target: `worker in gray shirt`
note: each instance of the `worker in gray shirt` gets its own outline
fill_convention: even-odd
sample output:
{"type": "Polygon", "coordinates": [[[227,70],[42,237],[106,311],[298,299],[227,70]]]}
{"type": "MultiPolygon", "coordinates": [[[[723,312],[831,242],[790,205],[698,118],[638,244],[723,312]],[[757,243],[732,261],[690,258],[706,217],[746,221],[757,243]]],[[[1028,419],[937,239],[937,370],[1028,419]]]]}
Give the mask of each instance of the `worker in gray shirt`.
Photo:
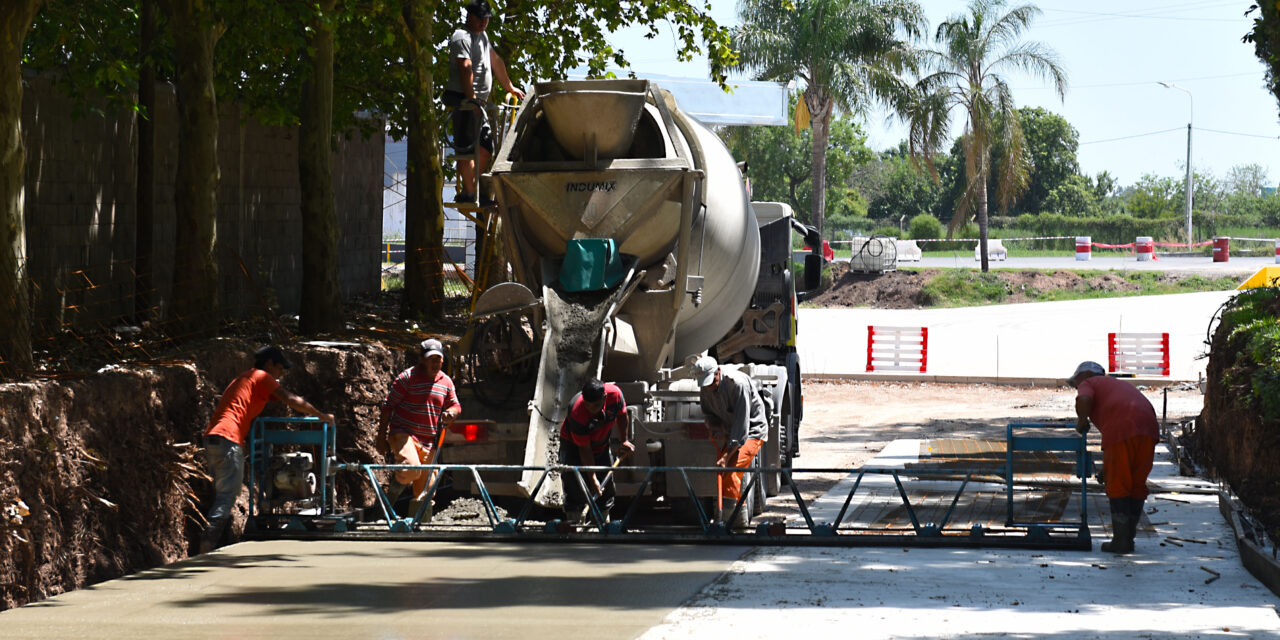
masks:
{"type": "MultiPolygon", "coordinates": [[[[494,78],[507,92],[519,99],[524,99],[525,93],[513,85],[507,73],[505,62],[493,49],[486,30],[493,12],[486,0],[470,0],[466,6],[466,20],[463,27],[456,30],[449,40],[449,76],[442,98],[443,105],[455,108],[453,115],[454,150],[457,155],[458,179],[455,202],[474,202],[477,195],[477,174],[485,172],[494,149],[494,141],[491,129],[478,109],[488,101],[494,78]]],[[[489,204],[487,198],[481,197],[481,204],[489,204]]]]}
{"type": "MultiPolygon", "coordinates": [[[[701,408],[710,428],[727,431],[728,442],[721,451],[715,465],[721,467],[748,468],[761,449],[767,437],[767,423],[764,405],[758,392],[747,375],[737,370],[720,368],[715,358],[704,356],[694,362],[694,372],[701,390],[701,408]]],[[[742,473],[719,474],[722,513],[730,513],[741,494],[742,473]]]]}

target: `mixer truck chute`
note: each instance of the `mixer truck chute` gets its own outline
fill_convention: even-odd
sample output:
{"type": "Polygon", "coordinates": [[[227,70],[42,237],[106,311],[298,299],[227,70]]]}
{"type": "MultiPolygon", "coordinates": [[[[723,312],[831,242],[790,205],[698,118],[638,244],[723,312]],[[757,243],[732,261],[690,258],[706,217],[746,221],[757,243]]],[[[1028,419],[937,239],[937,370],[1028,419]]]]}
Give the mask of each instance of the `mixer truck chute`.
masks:
{"type": "MultiPolygon", "coordinates": [[[[646,80],[542,82],[518,114],[498,153],[491,173],[498,202],[502,247],[513,281],[488,289],[475,304],[469,361],[481,389],[487,364],[501,372],[504,353],[523,358],[526,389],[511,394],[530,400],[526,415],[498,417],[488,442],[445,448],[449,460],[539,466],[558,462],[558,430],[578,389],[592,375],[620,384],[633,411],[634,442],[642,445],[630,465],[707,466],[714,458],[702,431],[697,387],[686,365],[708,350],[728,366],[739,366],[752,377],[770,406],[772,432],[761,459],[765,466],[784,466],[794,454],[800,414],[800,371],[795,349],[795,295],[791,261],[793,219],[786,204],[750,203],[737,164],[715,134],[679,110],[671,96],[646,80]],[[599,282],[587,271],[599,267],[599,260],[617,261],[610,277],[599,282]],[[529,362],[532,348],[537,350],[536,374],[529,362]]],[[[531,474],[488,489],[533,492],[531,474]]],[[[544,483],[536,499],[547,506],[560,502],[558,484],[544,483]]],[[[463,401],[469,417],[493,418],[497,408],[463,401]]],[[[698,494],[715,496],[713,476],[699,477],[698,494]]],[[[771,494],[779,488],[776,475],[763,483],[771,494]]],[[[616,478],[623,484],[634,477],[621,468],[616,478]]],[[[656,482],[651,492],[664,496],[663,482],[656,482]]]]}

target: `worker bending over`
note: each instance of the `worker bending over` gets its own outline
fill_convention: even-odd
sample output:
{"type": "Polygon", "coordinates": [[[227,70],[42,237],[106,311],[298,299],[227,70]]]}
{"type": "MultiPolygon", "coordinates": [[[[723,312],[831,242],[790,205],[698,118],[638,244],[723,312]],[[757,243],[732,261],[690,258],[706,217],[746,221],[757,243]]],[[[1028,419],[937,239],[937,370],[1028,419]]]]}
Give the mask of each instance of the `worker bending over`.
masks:
{"type": "MultiPolygon", "coordinates": [[[[389,447],[393,464],[412,465],[434,464],[446,428],[453,423],[462,411],[452,379],[442,371],[444,356],[442,343],[435,338],[420,342],[418,364],[401,372],[393,382],[383,404],[378,427],[378,442],[385,448],[389,447]]],[[[433,475],[424,470],[399,470],[394,472],[386,491],[389,503],[392,507],[406,488],[413,487],[413,496],[408,513],[417,513],[426,487],[433,475]]],[[[423,518],[429,518],[433,510],[429,504],[423,518]]]]}
{"type": "Polygon", "coordinates": [[[1101,432],[1106,493],[1109,500],[1113,529],[1113,541],[1101,545],[1102,550],[1120,554],[1133,552],[1136,530],[1143,511],[1143,503],[1148,494],[1146,482],[1153,465],[1154,448],[1159,438],[1159,427],[1154,408],[1148,399],[1133,385],[1115,378],[1108,377],[1100,364],[1087,361],[1081,363],[1067,382],[1078,391],[1075,405],[1077,416],[1077,431],[1082,435],[1087,434],[1091,422],[1101,432]]]}
{"type": "MultiPolygon", "coordinates": [[[[694,372],[701,390],[701,408],[709,427],[716,430],[727,430],[728,442],[716,460],[716,466],[745,469],[750,466],[767,438],[767,424],[765,408],[758,392],[747,375],[737,370],[720,368],[715,358],[704,356],[694,362],[694,372]]],[[[741,494],[742,472],[718,474],[721,520],[731,513],[741,494]]]]}
{"type": "MultiPolygon", "coordinates": [[[[573,466],[614,466],[614,455],[609,446],[610,433],[616,428],[621,442],[617,454],[624,458],[634,452],[635,448],[629,439],[630,419],[623,394],[617,385],[590,378],[574,398],[561,429],[561,464],[573,466]]],[[[582,477],[596,504],[607,520],[615,501],[616,491],[612,473],[582,471],[582,477]]],[[[576,477],[562,476],[564,487],[566,520],[575,523],[583,522],[587,509],[587,499],[576,477]]]]}
{"type": "Polygon", "coordinates": [[[276,400],[299,412],[324,420],[332,426],[336,426],[334,416],[320,411],[305,400],[283,388],[278,380],[292,364],[278,346],[264,346],[255,352],[253,368],[241,373],[225,389],[204,434],[204,442],[207,465],[215,486],[215,498],[207,517],[208,523],[201,537],[199,553],[209,553],[221,543],[234,504],[240,492],[244,474],[244,444],[253,423],[269,400],[276,400]]]}

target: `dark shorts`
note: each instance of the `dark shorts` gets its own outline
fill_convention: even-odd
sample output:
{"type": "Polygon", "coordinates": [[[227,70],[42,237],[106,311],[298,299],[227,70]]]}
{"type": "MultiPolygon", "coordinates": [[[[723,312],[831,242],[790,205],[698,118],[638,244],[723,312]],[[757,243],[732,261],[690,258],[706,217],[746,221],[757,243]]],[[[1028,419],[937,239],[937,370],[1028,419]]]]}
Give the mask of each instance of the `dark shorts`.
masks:
{"type": "MultiPolygon", "coordinates": [[[[457,109],[451,113],[454,152],[460,154],[468,154],[473,153],[477,138],[481,147],[492,153],[495,148],[490,125],[481,118],[479,113],[472,109],[457,109]]],[[[445,91],[442,97],[442,102],[447,106],[456,108],[460,106],[462,102],[463,94],[452,91],[445,91]]]]}

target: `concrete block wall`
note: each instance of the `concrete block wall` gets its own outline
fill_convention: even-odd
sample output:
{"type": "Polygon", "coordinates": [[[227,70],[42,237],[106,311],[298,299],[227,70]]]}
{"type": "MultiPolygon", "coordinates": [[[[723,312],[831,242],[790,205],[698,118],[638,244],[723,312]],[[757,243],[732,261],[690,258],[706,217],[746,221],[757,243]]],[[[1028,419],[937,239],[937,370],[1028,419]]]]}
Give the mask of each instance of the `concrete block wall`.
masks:
{"type": "MultiPolygon", "coordinates": [[[[23,134],[26,147],[26,210],[28,267],[33,283],[36,331],[47,334],[63,322],[89,327],[133,313],[136,217],[136,121],[133,113],[104,108],[105,115],[73,116],[74,105],[47,80],[29,77],[24,95],[23,134]]],[[[296,128],[266,126],[247,118],[233,105],[224,105],[217,149],[220,167],[217,232],[221,306],[231,316],[261,314],[262,305],[237,263],[237,256],[278,313],[296,314],[300,300],[302,252],[296,128]]],[[[339,279],[343,298],[378,291],[380,284],[379,244],[381,237],[383,142],[380,136],[366,141],[359,136],[338,142],[334,154],[334,188],[340,228],[339,279]]],[[[173,197],[178,155],[176,97],[168,85],[157,90],[156,127],[156,184],[153,281],[162,318],[173,288],[175,213],[173,197]]]]}

